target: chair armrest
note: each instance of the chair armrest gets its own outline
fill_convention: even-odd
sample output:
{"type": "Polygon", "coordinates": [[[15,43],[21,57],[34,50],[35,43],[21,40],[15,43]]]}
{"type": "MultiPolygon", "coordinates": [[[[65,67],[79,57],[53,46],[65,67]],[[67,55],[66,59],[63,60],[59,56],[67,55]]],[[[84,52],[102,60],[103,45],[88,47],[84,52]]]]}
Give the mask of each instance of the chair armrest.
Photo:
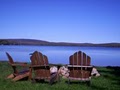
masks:
{"type": "Polygon", "coordinates": [[[31,67],[48,67],[50,65],[31,65],[31,67]]]}
{"type": "Polygon", "coordinates": [[[23,63],[15,63],[10,65],[15,66],[20,66],[29,67],[30,65],[23,63]]]}
{"type": "Polygon", "coordinates": [[[27,64],[27,62],[15,62],[15,64],[27,64]]]}
{"type": "Polygon", "coordinates": [[[69,67],[83,67],[92,68],[94,66],[89,66],[77,65],[66,65],[69,67]]]}
{"type": "Polygon", "coordinates": [[[49,69],[51,67],[48,65],[32,65],[29,67],[34,68],[38,68],[45,69],[45,68],[49,69]]]}

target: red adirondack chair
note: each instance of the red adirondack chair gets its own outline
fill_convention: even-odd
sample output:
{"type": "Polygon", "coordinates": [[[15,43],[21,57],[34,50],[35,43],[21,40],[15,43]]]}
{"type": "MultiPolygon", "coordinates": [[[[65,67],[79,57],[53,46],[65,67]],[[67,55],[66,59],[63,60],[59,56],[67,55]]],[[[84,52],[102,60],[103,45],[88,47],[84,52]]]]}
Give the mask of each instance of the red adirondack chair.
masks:
{"type": "Polygon", "coordinates": [[[90,84],[91,76],[92,66],[90,65],[91,59],[91,58],[83,52],[79,51],[77,52],[76,52],[72,55],[69,57],[69,62],[68,69],[70,70],[69,79],[68,77],[69,82],[73,80],[82,81],[87,81],[88,83],[89,84],[90,84]]]}
{"type": "Polygon", "coordinates": [[[34,75],[35,74],[33,79],[35,83],[37,79],[38,80],[40,81],[41,80],[47,81],[51,84],[53,84],[53,83],[56,79],[57,78],[57,74],[56,73],[53,77],[50,72],[50,68],[47,56],[42,54],[41,52],[35,51],[30,58],[31,60],[31,66],[34,71],[34,75]]]}
{"type": "Polygon", "coordinates": [[[12,78],[12,81],[16,81],[26,78],[31,79],[31,68],[30,70],[29,65],[26,64],[28,63],[20,62],[14,62],[13,58],[12,58],[8,52],[6,52],[7,58],[8,56],[9,63],[12,67],[13,69],[13,73],[7,76],[8,80],[10,78],[12,78]],[[17,66],[18,67],[22,67],[22,70],[18,70],[17,66]]]}

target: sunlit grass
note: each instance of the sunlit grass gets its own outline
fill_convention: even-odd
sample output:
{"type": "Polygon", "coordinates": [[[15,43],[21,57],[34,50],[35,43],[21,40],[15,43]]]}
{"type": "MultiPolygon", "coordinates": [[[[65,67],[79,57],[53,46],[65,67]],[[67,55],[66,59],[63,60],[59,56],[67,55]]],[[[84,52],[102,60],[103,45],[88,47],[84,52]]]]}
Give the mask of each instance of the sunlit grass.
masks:
{"type": "Polygon", "coordinates": [[[52,85],[49,85],[49,83],[34,83],[34,84],[30,81],[21,81],[13,82],[9,79],[6,79],[7,75],[9,75],[12,71],[12,69],[7,62],[0,62],[0,90],[119,90],[120,88],[120,67],[115,68],[114,66],[114,68],[108,67],[109,68],[105,67],[97,67],[97,68],[101,75],[100,77],[92,77],[91,84],[89,87],[86,83],[79,82],[77,83],[68,84],[66,79],[61,79],[61,81],[56,83],[52,85]]]}

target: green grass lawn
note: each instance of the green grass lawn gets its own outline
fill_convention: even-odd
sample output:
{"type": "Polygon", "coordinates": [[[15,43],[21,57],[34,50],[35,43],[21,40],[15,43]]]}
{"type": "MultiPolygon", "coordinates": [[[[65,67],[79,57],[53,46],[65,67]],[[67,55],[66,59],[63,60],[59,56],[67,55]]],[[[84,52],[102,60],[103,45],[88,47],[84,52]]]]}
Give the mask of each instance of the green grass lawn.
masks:
{"type": "Polygon", "coordinates": [[[91,85],[89,87],[87,84],[83,82],[81,84],[81,82],[69,84],[66,83],[67,80],[63,79],[61,79],[61,81],[52,85],[49,85],[49,83],[34,83],[34,84],[30,81],[21,81],[13,82],[9,79],[6,79],[7,75],[9,75],[12,71],[12,69],[7,62],[0,62],[0,90],[120,90],[120,67],[97,67],[98,70],[101,75],[100,77],[92,77],[91,81],[91,85]]]}

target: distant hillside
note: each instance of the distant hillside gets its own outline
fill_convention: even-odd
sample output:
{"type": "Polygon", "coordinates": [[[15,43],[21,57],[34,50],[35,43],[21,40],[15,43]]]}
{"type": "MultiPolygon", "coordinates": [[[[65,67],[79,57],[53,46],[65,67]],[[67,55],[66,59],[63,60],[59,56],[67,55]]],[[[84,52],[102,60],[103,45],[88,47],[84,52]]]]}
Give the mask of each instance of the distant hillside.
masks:
{"type": "Polygon", "coordinates": [[[28,39],[0,39],[0,44],[7,45],[45,45],[49,44],[49,42],[40,40],[28,39]]]}
{"type": "Polygon", "coordinates": [[[60,42],[58,43],[54,42],[50,42],[41,40],[27,39],[0,39],[0,45],[38,45],[53,46],[89,46],[93,47],[91,46],[102,47],[120,47],[120,43],[105,43],[99,44],[85,43],[74,43],[60,42]]]}

